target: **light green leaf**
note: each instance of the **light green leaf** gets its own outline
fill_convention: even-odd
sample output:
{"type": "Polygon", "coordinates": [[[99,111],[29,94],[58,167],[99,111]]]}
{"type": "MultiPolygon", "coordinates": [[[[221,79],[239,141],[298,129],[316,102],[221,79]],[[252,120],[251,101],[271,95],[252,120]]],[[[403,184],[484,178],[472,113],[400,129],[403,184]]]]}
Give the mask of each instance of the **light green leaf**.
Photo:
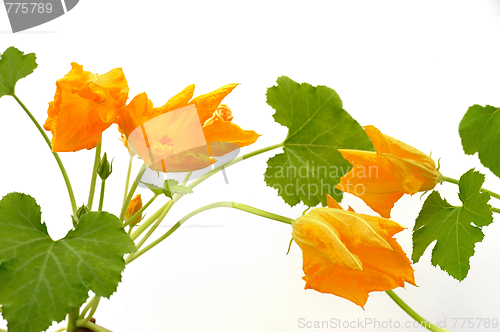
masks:
{"type": "Polygon", "coordinates": [[[13,47],[9,47],[1,56],[0,61],[0,98],[5,95],[14,95],[15,86],[18,80],[27,76],[33,72],[37,68],[36,57],[34,53],[24,55],[24,53],[13,47]]]}
{"type": "Polygon", "coordinates": [[[181,185],[179,185],[177,180],[171,180],[171,179],[165,181],[164,186],[163,188],[152,184],[141,182],[145,185],[157,195],[164,194],[168,197],[173,198],[173,194],[180,194],[182,195],[192,193],[194,192],[189,188],[185,186],[181,185]]]}
{"type": "Polygon", "coordinates": [[[475,243],[483,241],[484,235],[480,227],[488,225],[493,221],[491,207],[488,203],[490,195],[479,191],[484,181],[484,176],[472,169],[463,175],[459,182],[460,193],[459,197],[463,204],[460,208],[451,205],[441,198],[437,191],[432,192],[426,200],[414,226],[412,260],[416,263],[430,244],[437,241],[432,253],[431,262],[434,266],[438,265],[450,275],[460,281],[466,277],[470,268],[469,260],[474,254],[475,243]]]}
{"type": "Polygon", "coordinates": [[[459,128],[459,133],[461,138],[464,151],[467,155],[472,155],[478,152],[478,156],[482,164],[487,167],[498,177],[500,177],[500,109],[489,105],[484,107],[479,105],[475,105],[470,107],[460,123],[459,128]]]}
{"type": "Polygon", "coordinates": [[[320,202],[326,207],[326,194],[330,194],[339,202],[342,198],[342,193],[334,187],[340,182],[340,178],[351,169],[351,165],[339,154],[338,149],[355,149],[373,151],[371,142],[361,126],[342,108],[342,101],[334,90],[325,86],[314,87],[307,83],[299,84],[287,77],[283,76],[278,78],[277,85],[267,89],[267,103],[276,110],[274,117],[275,121],[289,128],[288,135],[284,142],[284,152],[269,159],[265,177],[267,185],[276,188],[279,194],[289,205],[293,206],[301,202],[309,206],[315,206],[320,202]]]}
{"type": "Polygon", "coordinates": [[[38,332],[46,330],[53,322],[63,320],[72,306],[81,306],[87,299],[89,289],[99,296],[108,297],[115,292],[125,266],[123,255],[137,250],[134,243],[125,232],[119,219],[113,215],[105,212],[91,212],[82,216],[75,230],[70,231],[62,240],[54,241],[49,237],[45,223],[41,223],[41,211],[35,200],[26,194],[12,193],[5,196],[0,202],[0,302],[3,306],[2,315],[8,322],[8,332],[38,332]]]}

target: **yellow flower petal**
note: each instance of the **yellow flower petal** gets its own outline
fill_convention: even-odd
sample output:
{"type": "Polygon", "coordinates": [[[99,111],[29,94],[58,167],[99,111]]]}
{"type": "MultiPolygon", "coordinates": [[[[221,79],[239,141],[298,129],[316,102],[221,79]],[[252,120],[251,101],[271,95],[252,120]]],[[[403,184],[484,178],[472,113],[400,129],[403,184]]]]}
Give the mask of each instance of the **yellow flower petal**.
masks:
{"type": "Polygon", "coordinates": [[[123,72],[119,67],[103,75],[99,75],[84,71],[82,66],[72,62],[72,68],[70,72],[56,82],[56,90],[54,101],[49,103],[48,117],[44,125],[45,130],[51,131],[53,136],[52,141],[52,148],[54,152],[60,152],[77,151],[83,149],[93,149],[100,141],[102,132],[115,122],[121,109],[125,104],[128,97],[128,86],[123,72]]]}
{"type": "Polygon", "coordinates": [[[334,208],[323,208],[313,209],[307,214],[297,219],[293,226],[293,238],[301,248],[303,252],[303,268],[305,275],[303,279],[306,281],[305,289],[313,289],[323,293],[330,293],[347,299],[363,307],[367,300],[369,291],[383,291],[403,286],[405,282],[415,284],[414,276],[410,261],[397,242],[392,236],[405,228],[388,219],[360,214],[349,211],[345,211],[331,199],[326,198],[334,208]]]}

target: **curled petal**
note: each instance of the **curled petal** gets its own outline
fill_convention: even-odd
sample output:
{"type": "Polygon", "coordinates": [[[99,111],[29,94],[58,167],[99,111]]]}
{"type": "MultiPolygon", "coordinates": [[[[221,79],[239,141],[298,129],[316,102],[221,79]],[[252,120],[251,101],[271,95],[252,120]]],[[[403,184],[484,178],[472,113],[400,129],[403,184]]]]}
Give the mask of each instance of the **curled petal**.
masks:
{"type": "Polygon", "coordinates": [[[48,117],[44,125],[45,129],[53,133],[52,146],[54,152],[77,151],[83,149],[93,149],[100,141],[101,133],[109,127],[116,119],[121,109],[125,104],[128,97],[128,86],[123,72],[119,67],[103,75],[99,75],[84,71],[82,66],[72,62],[72,68],[68,74],[56,82],[56,90],[54,101],[49,103],[48,117]]]}
{"type": "Polygon", "coordinates": [[[401,225],[388,219],[360,214],[350,211],[345,211],[330,197],[328,202],[333,208],[318,208],[297,219],[293,226],[293,238],[301,248],[303,252],[303,269],[305,274],[303,278],[306,282],[305,289],[314,289],[323,293],[329,293],[343,297],[363,307],[367,300],[369,291],[383,291],[403,286],[406,281],[415,285],[414,272],[408,258],[393,236],[404,229],[401,225]]]}

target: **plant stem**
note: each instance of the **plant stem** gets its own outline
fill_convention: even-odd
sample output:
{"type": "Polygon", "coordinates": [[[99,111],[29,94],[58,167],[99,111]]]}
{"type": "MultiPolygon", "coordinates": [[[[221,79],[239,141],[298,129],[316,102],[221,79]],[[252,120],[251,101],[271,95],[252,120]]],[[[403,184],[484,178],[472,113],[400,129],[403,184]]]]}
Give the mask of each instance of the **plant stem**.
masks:
{"type": "Polygon", "coordinates": [[[100,300],[101,297],[97,296],[92,299],[93,301],[90,312],[86,318],[80,319],[77,321],[77,325],[80,326],[85,323],[90,321],[91,317],[92,318],[96,311],[99,304],[100,300]]]}
{"type": "Polygon", "coordinates": [[[77,321],[79,317],[79,307],[71,307],[70,310],[70,312],[68,316],[68,322],[67,331],[70,332],[77,332],[78,328],[76,324],[77,321]]]}
{"type": "Polygon", "coordinates": [[[289,218],[275,214],[252,207],[248,206],[248,205],[225,201],[226,202],[219,202],[210,204],[193,211],[185,216],[180,220],[162,236],[138,252],[134,255],[127,256],[126,260],[126,264],[131,262],[167,238],[174,232],[184,223],[189,219],[195,215],[201,212],[211,209],[221,207],[226,207],[238,209],[246,212],[278,221],[288,224],[292,224],[294,221],[294,219],[289,218]]]}
{"type": "Polygon", "coordinates": [[[133,161],[133,157],[131,154],[129,161],[128,169],[127,174],[125,188],[124,192],[124,196],[122,205],[123,205],[126,199],[128,191],[130,178],[131,169],[133,161]]]}
{"type": "MultiPolygon", "coordinates": [[[[187,186],[192,189],[202,182],[207,179],[221,170],[237,163],[241,161],[260,154],[277,148],[283,147],[283,142],[278,144],[272,145],[246,154],[239,157],[216,168],[210,172],[195,180],[187,186]]],[[[144,222],[133,232],[131,236],[132,240],[136,239],[152,224],[162,215],[161,219],[163,219],[166,214],[171,208],[182,196],[174,195],[173,200],[169,201],[144,222]]],[[[188,178],[191,174],[189,173],[183,183],[183,185],[186,183],[188,178]]],[[[135,255],[134,254],[129,255],[130,258],[135,255]]],[[[157,222],[155,225],[159,223],[157,222]]]]}
{"type": "MultiPolygon", "coordinates": [[[[59,167],[65,182],[67,188],[71,203],[73,215],[76,215],[77,207],[76,202],[70,180],[68,176],[64,166],[56,151],[52,153],[59,167]]],[[[30,118],[37,128],[42,135],[50,149],[52,152],[52,147],[51,142],[47,135],[43,129],[38,122],[31,113],[15,94],[12,94],[14,98],[23,109],[30,118]]]]}
{"type": "Polygon", "coordinates": [[[417,313],[410,307],[400,298],[391,290],[387,290],[386,292],[393,301],[411,317],[416,321],[429,330],[435,332],[450,332],[450,331],[436,326],[425,319],[417,313]]]}
{"type": "Polygon", "coordinates": [[[105,180],[102,180],[101,182],[101,186],[100,197],[98,211],[101,212],[103,207],[103,203],[105,190],[105,180]]]}
{"type": "Polygon", "coordinates": [[[192,189],[202,182],[223,169],[233,165],[239,162],[252,157],[271,150],[285,146],[283,142],[278,144],[272,145],[243,155],[238,157],[233,160],[226,163],[217,167],[210,172],[191,182],[187,187],[192,189]]]}
{"type": "MultiPolygon", "coordinates": [[[[164,209],[162,213],[158,218],[155,223],[142,239],[141,239],[137,245],[136,246],[139,250],[142,246],[158,227],[161,223],[175,202],[177,202],[183,195],[179,194],[175,194],[172,199],[169,203],[168,207],[164,209]]],[[[189,172],[186,176],[181,185],[185,185],[189,179],[192,173],[193,172],[189,172]]],[[[138,236],[138,233],[133,235],[138,236]]]]}
{"type": "Polygon", "coordinates": [[[92,299],[90,300],[82,311],[79,316],[79,318],[84,318],[86,314],[91,308],[98,297],[97,295],[94,295],[92,299]]]}
{"type": "Polygon", "coordinates": [[[138,228],[134,231],[131,236],[132,240],[134,240],[148,227],[158,219],[158,218],[164,211],[166,209],[173,203],[170,199],[169,201],[160,208],[152,215],[146,220],[140,224],[138,228]]]}
{"type": "MultiPolygon", "coordinates": [[[[440,178],[443,181],[456,184],[458,185],[459,184],[459,180],[458,180],[441,175],[440,178]]],[[[500,195],[489,190],[482,188],[481,187],[480,192],[489,193],[490,195],[490,196],[500,199],[500,195]]]]}
{"type": "Polygon", "coordinates": [[[58,329],[52,332],[62,332],[67,330],[67,327],[62,327],[58,329]]]}
{"type": "MultiPolygon", "coordinates": [[[[84,323],[84,319],[80,319],[77,321],[77,325],[80,327],[84,327],[94,331],[95,332],[113,332],[103,327],[93,323],[89,321],[84,323]]],[[[69,332],[69,330],[67,331],[69,332]]]]}
{"type": "Polygon", "coordinates": [[[500,213],[500,209],[492,207],[491,208],[491,209],[493,212],[500,213]]]}
{"type": "Polygon", "coordinates": [[[89,195],[87,207],[91,212],[92,208],[95,190],[97,175],[97,171],[98,165],[100,161],[101,156],[102,138],[102,134],[101,137],[101,142],[99,143],[98,144],[96,148],[94,164],[92,173],[91,184],[89,192],[89,195]]]}
{"type": "Polygon", "coordinates": [[[159,195],[157,194],[155,194],[144,206],[131,217],[127,220],[125,222],[123,226],[125,227],[132,223],[144,210],[146,210],[159,195]]]}
{"type": "Polygon", "coordinates": [[[134,182],[131,187],[129,192],[124,202],[123,201],[122,209],[120,215],[120,221],[122,221],[123,222],[126,210],[130,201],[131,201],[137,187],[145,171],[146,171],[147,165],[144,163],[138,173],[134,182]]]}

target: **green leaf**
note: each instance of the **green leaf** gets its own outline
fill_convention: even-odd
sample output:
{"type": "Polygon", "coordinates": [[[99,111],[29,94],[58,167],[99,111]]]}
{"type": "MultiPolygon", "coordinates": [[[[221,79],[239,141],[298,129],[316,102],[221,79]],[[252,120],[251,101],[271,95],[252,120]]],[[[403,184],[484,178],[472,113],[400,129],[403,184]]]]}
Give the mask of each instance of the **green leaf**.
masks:
{"type": "Polygon", "coordinates": [[[99,296],[108,297],[115,292],[125,266],[123,255],[137,250],[134,243],[125,232],[119,219],[113,215],[105,212],[91,212],[82,216],[75,230],[70,231],[62,240],[53,241],[48,234],[45,223],[41,222],[41,211],[35,200],[26,194],[12,193],[5,196],[0,202],[0,302],[3,306],[2,315],[8,322],[8,332],[38,332],[46,330],[53,321],[62,321],[72,306],[81,306],[87,299],[89,289],[99,296]]]}
{"type": "Polygon", "coordinates": [[[34,53],[24,55],[24,53],[13,47],[9,47],[1,56],[0,61],[0,98],[5,95],[14,95],[15,86],[18,80],[27,76],[33,72],[37,68],[36,57],[34,53]]]}
{"type": "Polygon", "coordinates": [[[194,192],[189,188],[185,186],[181,185],[179,185],[177,180],[166,180],[163,188],[155,185],[143,182],[141,182],[145,185],[157,195],[164,194],[168,197],[173,198],[173,194],[180,194],[182,195],[192,193],[194,192]]]}
{"type": "Polygon", "coordinates": [[[339,202],[342,198],[342,192],[335,188],[341,177],[351,169],[351,165],[339,154],[338,149],[355,149],[373,151],[371,142],[361,126],[342,108],[342,101],[334,90],[325,86],[314,87],[307,83],[299,84],[287,77],[283,76],[278,78],[277,85],[267,89],[267,103],[277,111],[273,116],[275,121],[289,128],[288,134],[284,142],[284,152],[269,159],[265,177],[267,185],[276,188],[279,194],[291,207],[302,202],[311,207],[321,202],[324,207],[326,204],[326,194],[330,194],[339,202]]]}
{"type": "Polygon", "coordinates": [[[478,105],[471,106],[459,124],[459,133],[461,138],[464,151],[467,155],[472,155],[478,152],[478,156],[482,164],[487,167],[498,177],[500,177],[500,113],[499,108],[487,105],[485,107],[478,105]]]}
{"type": "Polygon", "coordinates": [[[482,242],[484,235],[480,227],[488,225],[493,221],[491,207],[488,203],[490,195],[479,191],[484,181],[484,175],[471,169],[460,178],[459,185],[460,190],[459,197],[463,204],[460,208],[453,206],[443,200],[437,191],[433,191],[426,200],[415,224],[413,235],[413,250],[412,259],[414,263],[418,262],[425,250],[432,242],[437,241],[432,253],[431,262],[433,266],[438,265],[450,275],[461,282],[466,277],[470,268],[469,259],[473,256],[475,243],[482,242]]]}

